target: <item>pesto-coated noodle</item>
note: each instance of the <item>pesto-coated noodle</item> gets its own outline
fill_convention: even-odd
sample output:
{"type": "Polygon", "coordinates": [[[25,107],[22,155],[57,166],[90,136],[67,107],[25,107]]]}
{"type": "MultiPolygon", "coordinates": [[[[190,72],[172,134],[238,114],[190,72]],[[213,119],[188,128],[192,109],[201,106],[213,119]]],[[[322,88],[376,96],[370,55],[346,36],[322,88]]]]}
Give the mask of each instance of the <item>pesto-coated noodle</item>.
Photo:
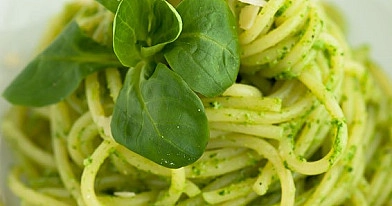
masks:
{"type": "MultiPolygon", "coordinates": [[[[241,53],[241,66],[237,82],[219,96],[206,98],[200,95],[209,122],[210,140],[202,157],[193,164],[177,169],[170,169],[157,164],[129,150],[115,142],[111,134],[110,123],[113,106],[123,85],[124,74],[121,68],[112,67],[92,74],[85,78],[77,90],[62,102],[44,108],[13,107],[2,123],[2,132],[15,149],[19,164],[9,172],[9,188],[27,205],[84,205],[88,206],[109,205],[285,205],[387,205],[392,203],[392,131],[391,123],[392,107],[392,86],[383,71],[369,58],[366,48],[353,49],[349,46],[341,29],[328,15],[331,9],[318,1],[304,0],[281,0],[257,1],[262,7],[235,0],[227,0],[238,22],[238,30],[241,53]]],[[[104,44],[111,44],[113,14],[94,1],[73,2],[54,22],[62,27],[73,17],[77,17],[80,25],[95,40],[104,44]]],[[[44,39],[48,43],[60,31],[53,29],[44,39]]],[[[171,1],[175,6],[179,1],[171,1]]]]}

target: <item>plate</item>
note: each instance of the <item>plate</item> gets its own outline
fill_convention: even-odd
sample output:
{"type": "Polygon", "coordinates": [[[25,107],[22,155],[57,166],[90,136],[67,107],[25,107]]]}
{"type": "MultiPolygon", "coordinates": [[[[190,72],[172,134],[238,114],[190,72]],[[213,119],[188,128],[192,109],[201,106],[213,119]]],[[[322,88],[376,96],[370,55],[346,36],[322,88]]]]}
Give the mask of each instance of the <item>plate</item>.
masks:
{"type": "MultiPolygon", "coordinates": [[[[8,0],[0,0],[0,92],[2,92],[9,83],[15,76],[32,57],[34,52],[34,49],[42,34],[49,19],[60,10],[65,0],[37,0],[33,1],[29,0],[20,0],[16,1],[8,0]]],[[[392,19],[392,1],[386,0],[347,0],[343,1],[335,0],[325,0],[334,4],[342,11],[348,25],[347,32],[349,43],[353,46],[358,46],[362,44],[367,44],[371,45],[371,55],[388,73],[392,78],[392,27],[389,20],[392,19]]],[[[17,201],[8,190],[6,187],[6,172],[12,163],[12,158],[6,142],[0,139],[0,197],[6,205],[16,205],[17,201]]],[[[0,98],[0,120],[9,105],[4,99],[0,98]]]]}

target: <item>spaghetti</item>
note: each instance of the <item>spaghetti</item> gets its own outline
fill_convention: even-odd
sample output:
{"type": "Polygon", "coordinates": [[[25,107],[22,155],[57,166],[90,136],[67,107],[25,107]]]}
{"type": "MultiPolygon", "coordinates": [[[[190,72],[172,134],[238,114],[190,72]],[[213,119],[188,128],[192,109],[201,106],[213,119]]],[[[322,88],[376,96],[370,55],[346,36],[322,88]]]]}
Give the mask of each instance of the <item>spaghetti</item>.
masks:
{"type": "MultiPolygon", "coordinates": [[[[392,205],[392,139],[391,114],[392,86],[380,68],[370,60],[364,48],[353,50],[347,43],[340,27],[328,16],[329,10],[321,2],[306,0],[278,0],[260,1],[260,5],[247,4],[236,0],[227,0],[238,20],[241,49],[241,66],[238,82],[220,96],[211,98],[201,97],[209,121],[210,139],[206,151],[198,161],[188,166],[177,169],[166,168],[150,161],[116,143],[110,135],[110,116],[123,82],[121,71],[116,68],[110,68],[87,77],[75,93],[62,102],[48,107],[40,108],[14,107],[5,118],[2,127],[4,135],[12,144],[20,163],[10,172],[9,186],[25,205],[207,205],[211,204],[226,205],[392,205]]],[[[73,2],[57,20],[62,26],[75,16],[83,16],[80,21],[96,41],[105,42],[110,41],[111,30],[107,27],[114,18],[110,13],[94,1],[73,2]],[[84,15],[88,9],[89,15],[84,15]]],[[[57,31],[53,31],[49,36],[56,36],[57,31]]]]}

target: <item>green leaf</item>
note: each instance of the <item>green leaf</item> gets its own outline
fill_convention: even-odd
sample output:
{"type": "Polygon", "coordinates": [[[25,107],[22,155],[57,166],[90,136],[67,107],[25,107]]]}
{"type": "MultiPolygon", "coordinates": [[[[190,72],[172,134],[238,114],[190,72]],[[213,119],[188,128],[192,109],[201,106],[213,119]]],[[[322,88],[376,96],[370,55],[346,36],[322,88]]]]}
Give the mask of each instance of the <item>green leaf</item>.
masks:
{"type": "Polygon", "coordinates": [[[116,13],[119,3],[120,5],[120,0],[95,0],[98,2],[106,8],[113,13],[116,13]]]}
{"type": "Polygon", "coordinates": [[[165,45],[177,39],[181,32],[182,28],[182,23],[181,18],[173,6],[164,0],[123,0],[119,6],[114,21],[114,37],[113,44],[114,50],[120,61],[126,66],[130,67],[134,66],[141,60],[153,55],[162,50],[165,45]]]}
{"type": "Polygon", "coordinates": [[[114,66],[121,66],[112,49],[99,44],[84,34],[80,29],[77,23],[72,21],[54,41],[51,45],[34,59],[27,66],[5,90],[3,96],[10,102],[14,104],[30,106],[43,106],[58,102],[65,98],[75,90],[83,79],[88,75],[99,70],[114,66]]]}
{"type": "Polygon", "coordinates": [[[126,76],[125,82],[123,87],[116,102],[112,118],[111,127],[113,136],[116,141],[131,150],[157,163],[170,168],[177,168],[188,165],[196,161],[204,152],[209,136],[208,123],[201,100],[197,96],[178,75],[162,64],[154,65],[141,62],[134,68],[130,68],[126,76]]]}
{"type": "Polygon", "coordinates": [[[184,0],[178,5],[177,10],[182,18],[183,24],[183,31],[177,40],[169,45],[165,49],[165,57],[171,68],[185,80],[193,90],[209,97],[218,95],[222,93],[235,82],[238,73],[240,62],[238,37],[236,27],[235,19],[225,0],[184,0]]]}

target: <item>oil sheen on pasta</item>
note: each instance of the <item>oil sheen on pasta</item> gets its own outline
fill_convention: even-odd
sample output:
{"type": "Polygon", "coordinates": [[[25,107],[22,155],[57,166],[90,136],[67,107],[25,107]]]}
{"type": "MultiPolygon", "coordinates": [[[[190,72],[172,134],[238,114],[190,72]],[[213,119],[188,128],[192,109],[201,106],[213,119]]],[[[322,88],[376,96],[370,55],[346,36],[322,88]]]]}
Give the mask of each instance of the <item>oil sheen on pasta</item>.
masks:
{"type": "MultiPolygon", "coordinates": [[[[11,170],[8,179],[10,189],[26,205],[215,205],[392,205],[392,161],[391,110],[392,86],[386,76],[369,57],[366,47],[354,49],[348,45],[341,27],[328,15],[336,12],[319,1],[301,0],[240,1],[227,0],[238,21],[239,37],[241,48],[241,65],[238,82],[218,97],[202,99],[209,122],[211,136],[206,151],[197,162],[179,169],[169,169],[156,164],[128,150],[116,143],[110,135],[110,117],[116,97],[123,83],[122,73],[115,67],[88,76],[74,93],[64,101],[47,107],[37,108],[13,107],[2,122],[2,131],[13,147],[19,163],[11,170]],[[255,5],[243,2],[260,2],[255,5]]],[[[56,18],[44,39],[46,46],[74,16],[83,16],[83,24],[95,40],[105,43],[112,41],[110,26],[114,15],[94,1],[76,1],[66,6],[63,12],[56,18]]],[[[175,6],[179,1],[171,1],[175,6]]]]}

